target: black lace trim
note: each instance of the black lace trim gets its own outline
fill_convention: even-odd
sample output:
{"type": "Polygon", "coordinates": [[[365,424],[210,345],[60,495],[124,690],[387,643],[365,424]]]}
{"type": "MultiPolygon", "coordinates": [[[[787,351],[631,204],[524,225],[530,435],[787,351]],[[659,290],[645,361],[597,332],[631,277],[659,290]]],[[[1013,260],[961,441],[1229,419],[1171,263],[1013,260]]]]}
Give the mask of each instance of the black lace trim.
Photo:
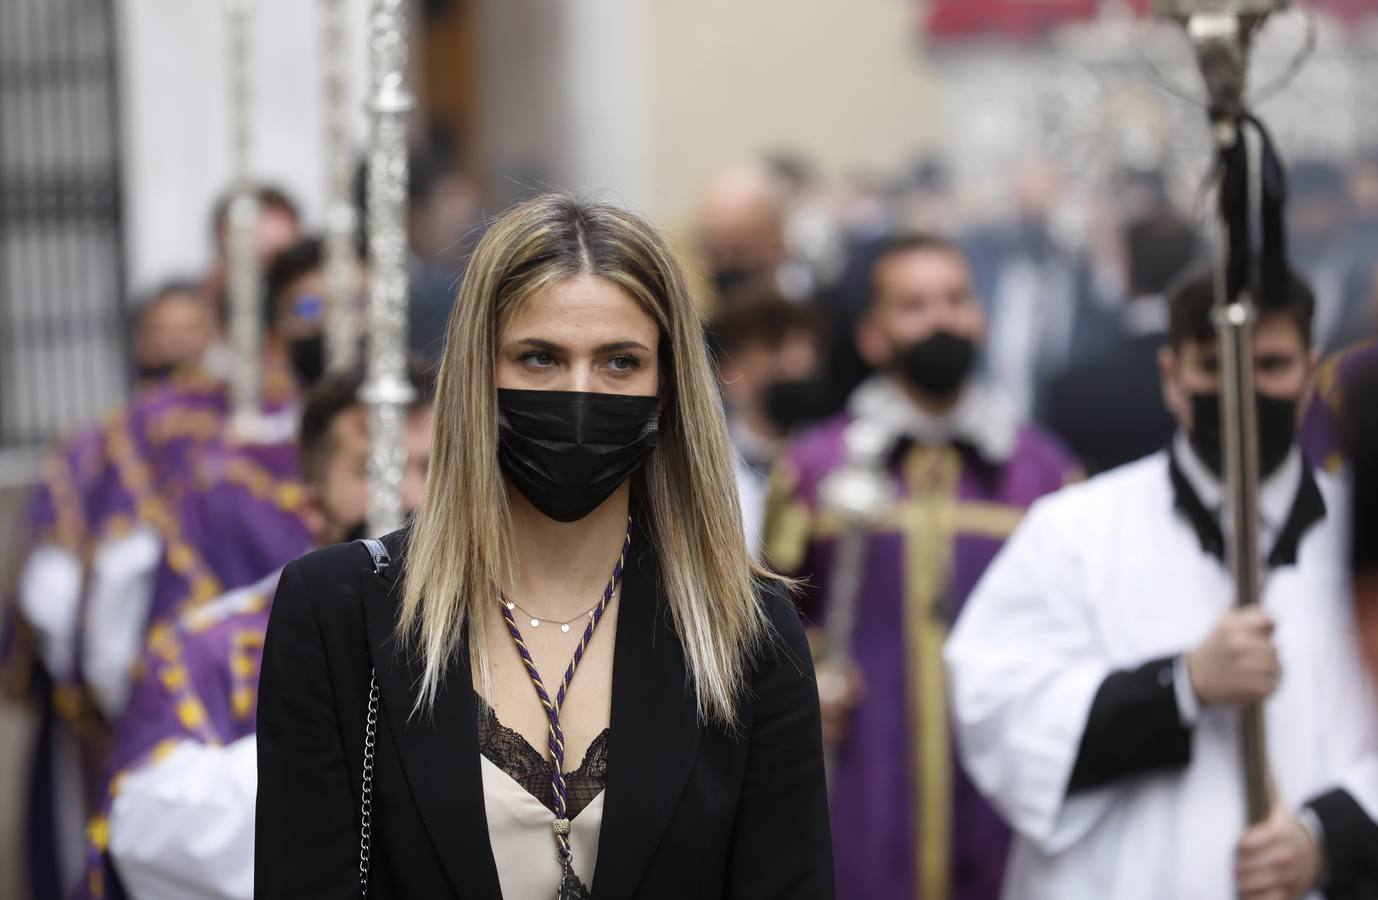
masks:
{"type": "MultiPolygon", "coordinates": [[[[554,814],[552,790],[553,765],[519,733],[503,725],[487,702],[476,694],[478,742],[481,754],[514,780],[554,814]]],[[[610,729],[604,729],[593,741],[578,768],[565,774],[568,815],[572,820],[603,791],[606,781],[608,744],[610,729]]]]}

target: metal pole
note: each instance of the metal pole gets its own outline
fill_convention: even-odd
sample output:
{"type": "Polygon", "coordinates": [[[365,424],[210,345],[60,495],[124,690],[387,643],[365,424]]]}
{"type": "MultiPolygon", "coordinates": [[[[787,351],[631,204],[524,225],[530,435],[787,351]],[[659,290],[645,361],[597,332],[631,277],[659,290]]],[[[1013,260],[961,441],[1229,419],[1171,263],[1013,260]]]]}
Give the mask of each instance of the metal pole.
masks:
{"type": "MultiPolygon", "coordinates": [[[[1222,219],[1219,228],[1220,246],[1215,276],[1216,305],[1215,320],[1220,345],[1221,411],[1225,482],[1230,502],[1228,507],[1227,562],[1236,584],[1236,603],[1243,608],[1260,603],[1262,566],[1259,545],[1259,478],[1257,412],[1255,402],[1253,339],[1256,310],[1248,292],[1233,300],[1227,295],[1225,258],[1228,246],[1228,227],[1222,219]]],[[[1258,702],[1241,708],[1240,748],[1248,821],[1254,825],[1267,819],[1271,809],[1264,709],[1258,702]]]]}
{"type": "MultiPolygon", "coordinates": [[[[1223,471],[1228,500],[1227,562],[1235,583],[1235,602],[1242,607],[1260,603],[1262,571],[1259,547],[1259,468],[1254,375],[1253,336],[1256,310],[1249,290],[1230,296],[1231,232],[1225,208],[1217,202],[1218,224],[1215,275],[1215,322],[1219,343],[1223,471]]],[[[1221,162],[1216,186],[1218,196],[1224,189],[1230,157],[1246,167],[1248,155],[1243,145],[1244,94],[1251,35],[1261,21],[1258,14],[1226,14],[1193,15],[1187,22],[1211,101],[1213,143],[1221,162]]],[[[1271,808],[1269,767],[1267,758],[1265,717],[1262,704],[1254,703],[1241,709],[1240,755],[1248,821],[1254,825],[1267,819],[1271,808]]]]}
{"type": "Polygon", "coordinates": [[[325,123],[326,206],[324,234],[324,260],[326,295],[326,335],[328,368],[333,371],[348,369],[358,363],[359,313],[357,306],[357,284],[356,217],[351,191],[352,172],[346,14],[346,0],[321,0],[321,57],[323,80],[323,112],[325,123]]]}
{"type": "Polygon", "coordinates": [[[255,243],[258,204],[252,176],[252,115],[250,34],[255,0],[227,0],[229,47],[227,72],[231,145],[231,161],[234,192],[228,211],[227,234],[228,288],[232,344],[237,362],[231,378],[232,430],[242,440],[253,440],[260,432],[259,376],[262,329],[259,264],[255,243]]]}
{"type": "MultiPolygon", "coordinates": [[[[825,690],[843,690],[845,685],[837,682],[854,661],[854,634],[872,526],[895,504],[895,492],[888,469],[888,460],[897,436],[880,423],[859,419],[849,425],[844,435],[844,464],[825,479],[820,488],[820,496],[825,508],[842,518],[842,529],[837,541],[834,567],[828,583],[823,654],[820,664],[820,686],[825,690]]],[[[825,751],[825,768],[830,784],[834,765],[834,750],[825,751]]]]}
{"type": "Polygon", "coordinates": [[[402,430],[406,407],[414,397],[407,374],[406,333],[408,288],[407,185],[408,162],[407,119],[414,102],[407,85],[410,0],[374,0],[371,8],[369,38],[372,127],[368,161],[367,204],[370,263],[366,401],[369,407],[371,446],[369,466],[370,530],[379,535],[398,529],[403,523],[401,485],[406,461],[402,430]]]}

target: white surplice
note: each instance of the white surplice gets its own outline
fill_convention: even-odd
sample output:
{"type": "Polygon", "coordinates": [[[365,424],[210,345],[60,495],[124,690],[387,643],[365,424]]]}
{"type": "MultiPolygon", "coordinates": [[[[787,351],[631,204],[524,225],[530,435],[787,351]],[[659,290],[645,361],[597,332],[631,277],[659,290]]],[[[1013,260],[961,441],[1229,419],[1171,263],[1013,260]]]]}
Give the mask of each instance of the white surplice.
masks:
{"type": "MultiPolygon", "coordinates": [[[[1245,827],[1237,710],[1213,706],[1195,710],[1191,760],[1184,769],[1125,777],[1105,787],[1066,795],[1093,697],[1108,674],[1192,650],[1206,637],[1233,602],[1232,579],[1222,562],[1204,551],[1191,523],[1175,509],[1166,451],[1037,501],[972,594],[947,646],[954,724],[965,769],[1017,831],[1004,896],[1011,900],[1233,900],[1233,851],[1245,827]]],[[[1301,539],[1297,563],[1268,572],[1261,601],[1277,623],[1275,638],[1283,669],[1280,687],[1266,703],[1268,753],[1281,802],[1293,810],[1337,787],[1348,791],[1372,819],[1378,812],[1378,747],[1374,719],[1378,709],[1358,658],[1345,560],[1346,504],[1342,487],[1327,475],[1315,475],[1328,513],[1301,539]]]]}

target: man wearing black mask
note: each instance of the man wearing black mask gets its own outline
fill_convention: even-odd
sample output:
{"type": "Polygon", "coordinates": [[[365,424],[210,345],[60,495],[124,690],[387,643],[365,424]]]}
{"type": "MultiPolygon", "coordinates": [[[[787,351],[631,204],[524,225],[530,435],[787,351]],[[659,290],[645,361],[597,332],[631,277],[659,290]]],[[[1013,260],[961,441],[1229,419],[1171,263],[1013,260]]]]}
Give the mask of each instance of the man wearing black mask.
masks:
{"type": "Polygon", "coordinates": [[[825,624],[849,579],[838,564],[839,511],[828,505],[830,476],[847,465],[850,436],[872,428],[888,438],[885,472],[897,501],[867,526],[850,648],[834,648],[818,671],[826,743],[833,748],[832,807],[838,897],[883,900],[946,896],[956,900],[994,900],[998,897],[1009,832],[953,763],[940,650],[949,625],[977,579],[1030,502],[1076,477],[1076,467],[1055,440],[1019,420],[1011,404],[971,377],[985,334],[985,319],[967,260],[959,249],[942,238],[915,234],[891,239],[880,249],[869,275],[869,300],[855,335],[861,356],[879,372],[851,393],[845,413],[804,434],[776,468],[767,507],[766,552],[772,565],[807,580],[802,606],[813,624],[825,624]],[[856,662],[851,666],[834,662],[839,649],[856,662]]]}
{"type": "Polygon", "coordinates": [[[1239,607],[1225,557],[1229,497],[1222,483],[1219,353],[1211,277],[1194,278],[1174,292],[1169,313],[1169,342],[1160,359],[1165,401],[1179,428],[1167,449],[1038,502],[978,585],[946,648],[959,746],[976,783],[1007,815],[1018,836],[1009,868],[1013,896],[1149,898],[1192,896],[1245,898],[1372,897],[1377,868],[1378,721],[1360,660],[1346,568],[1348,503],[1339,480],[1312,470],[1296,442],[1299,403],[1313,381],[1312,292],[1306,284],[1289,275],[1256,323],[1252,349],[1259,428],[1258,530],[1263,574],[1258,605],[1239,607]],[[1238,736],[1240,708],[1255,704],[1264,708],[1272,812],[1263,823],[1246,822],[1238,736]]]}
{"type": "MultiPolygon", "coordinates": [[[[265,311],[268,316],[264,364],[271,366],[287,363],[301,391],[308,391],[324,374],[326,363],[324,340],[326,304],[323,246],[318,238],[309,238],[281,252],[266,271],[267,303],[265,311]]],[[[360,321],[356,332],[361,333],[364,315],[362,284],[356,292],[355,313],[360,321]]]]}
{"type": "Polygon", "coordinates": [[[789,302],[771,290],[748,296],[715,317],[709,328],[731,439],[738,458],[738,485],[748,541],[754,552],[759,550],[767,479],[778,455],[784,450],[791,435],[837,410],[829,382],[822,378],[822,318],[818,311],[809,305],[789,302]]]}

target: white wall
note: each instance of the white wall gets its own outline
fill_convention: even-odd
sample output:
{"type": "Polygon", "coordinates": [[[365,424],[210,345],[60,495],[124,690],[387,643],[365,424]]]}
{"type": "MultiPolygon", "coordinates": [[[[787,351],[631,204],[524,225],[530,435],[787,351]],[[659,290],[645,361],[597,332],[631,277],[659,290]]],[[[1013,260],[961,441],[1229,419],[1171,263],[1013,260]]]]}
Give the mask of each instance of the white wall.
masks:
{"type": "MultiPolygon", "coordinates": [[[[225,8],[222,0],[118,0],[128,278],[136,295],[167,277],[203,273],[211,258],[209,211],[229,180],[225,8]]],[[[320,66],[320,4],[314,0],[258,0],[251,49],[254,59],[254,163],[262,178],[284,187],[302,206],[308,227],[319,227],[324,200],[322,93],[320,66]]],[[[367,75],[365,40],[367,0],[347,0],[350,11],[348,40],[359,149],[364,147],[367,121],[363,108],[367,75]]]]}

